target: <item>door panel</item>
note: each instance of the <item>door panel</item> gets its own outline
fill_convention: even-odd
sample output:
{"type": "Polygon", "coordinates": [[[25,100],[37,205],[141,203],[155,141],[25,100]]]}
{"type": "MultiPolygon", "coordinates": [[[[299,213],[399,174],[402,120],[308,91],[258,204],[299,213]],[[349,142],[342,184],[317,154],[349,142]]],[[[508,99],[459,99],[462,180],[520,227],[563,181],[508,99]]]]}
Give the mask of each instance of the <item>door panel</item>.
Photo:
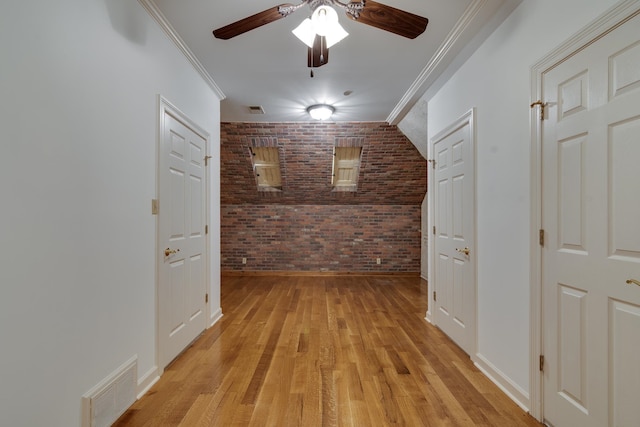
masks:
{"type": "Polygon", "coordinates": [[[640,421],[640,406],[637,402],[637,398],[640,394],[640,368],[638,364],[638,351],[640,347],[640,306],[618,301],[610,300],[610,334],[612,338],[609,343],[609,354],[614,355],[610,362],[611,390],[613,407],[611,409],[611,426],[632,426],[640,421]]]}
{"type": "Polygon", "coordinates": [[[558,229],[559,245],[562,249],[585,252],[584,229],[585,220],[584,209],[584,176],[583,176],[586,140],[585,135],[579,135],[560,142],[559,147],[559,195],[558,199],[559,209],[559,220],[558,229]]]}
{"type": "Polygon", "coordinates": [[[475,351],[475,324],[476,296],[474,243],[475,229],[475,198],[473,137],[472,128],[473,114],[471,112],[432,139],[433,158],[435,159],[434,221],[436,232],[434,248],[436,258],[434,274],[432,278],[436,292],[434,316],[434,323],[439,327],[470,355],[475,351]]]}
{"type": "Polygon", "coordinates": [[[542,256],[543,282],[543,341],[545,364],[543,391],[545,420],[556,427],[571,426],[597,427],[637,425],[640,415],[637,397],[640,393],[640,369],[637,362],[640,349],[640,287],[626,284],[627,279],[640,279],[640,204],[637,167],[640,162],[640,52],[640,18],[636,17],[543,74],[542,88],[548,111],[542,126],[542,223],[547,236],[542,256]]]}
{"type": "Polygon", "coordinates": [[[189,270],[190,274],[189,281],[190,289],[188,293],[190,299],[187,311],[188,316],[188,321],[194,321],[197,317],[202,316],[204,317],[204,309],[203,300],[204,302],[203,288],[202,284],[205,282],[203,260],[202,254],[194,254],[189,259],[189,270]]]}
{"type": "Polygon", "coordinates": [[[164,125],[160,149],[159,192],[160,196],[159,231],[158,323],[159,327],[159,364],[162,369],[205,329],[206,325],[206,261],[205,222],[205,178],[204,159],[206,151],[206,139],[166,110],[163,119],[164,125]]]}
{"type": "Polygon", "coordinates": [[[609,60],[610,69],[609,76],[609,88],[610,100],[630,92],[638,89],[640,85],[640,67],[637,66],[640,62],[640,42],[636,42],[612,54],[609,60]]]}
{"type": "Polygon", "coordinates": [[[201,177],[197,176],[190,176],[190,198],[191,202],[190,211],[191,214],[190,219],[190,235],[192,239],[196,238],[200,239],[204,230],[203,215],[203,201],[201,196],[199,195],[204,194],[204,185],[201,177]]]}
{"type": "MultiPolygon", "coordinates": [[[[640,233],[640,221],[638,215],[640,208],[639,186],[637,180],[640,156],[640,117],[636,116],[620,123],[611,124],[609,131],[609,149],[608,158],[611,159],[608,190],[610,197],[609,211],[610,255],[619,259],[640,260],[640,241],[637,237],[640,233]]],[[[640,68],[640,61],[637,67],[640,68]]]]}
{"type": "Polygon", "coordinates": [[[584,412],[586,405],[586,392],[587,376],[585,355],[586,333],[585,323],[587,295],[586,291],[559,284],[558,289],[560,319],[559,320],[559,340],[560,345],[559,352],[560,356],[559,365],[559,383],[558,388],[567,400],[571,401],[575,406],[584,412]]]}
{"type": "Polygon", "coordinates": [[[168,295],[171,304],[168,305],[168,309],[170,321],[168,326],[169,336],[172,337],[185,326],[183,312],[183,308],[185,305],[185,284],[186,272],[184,259],[179,259],[169,263],[170,269],[170,280],[169,284],[170,288],[170,295],[168,295]]]}
{"type": "Polygon", "coordinates": [[[171,167],[169,170],[171,184],[171,191],[168,197],[168,202],[167,206],[170,210],[170,225],[171,229],[169,238],[172,243],[184,239],[185,235],[185,208],[184,204],[185,196],[185,172],[171,167]]]}
{"type": "Polygon", "coordinates": [[[460,327],[465,328],[467,323],[466,320],[468,314],[465,308],[465,288],[466,284],[465,277],[466,263],[462,260],[453,258],[453,265],[452,292],[453,294],[451,299],[453,306],[453,319],[460,327]]]}
{"type": "MultiPolygon", "coordinates": [[[[436,271],[438,275],[437,282],[446,284],[451,283],[451,272],[449,268],[450,262],[450,257],[442,253],[438,253],[438,263],[436,266],[436,271]]],[[[441,293],[440,297],[436,301],[437,310],[443,315],[438,319],[443,319],[442,322],[450,317],[450,301],[449,292],[450,286],[443,286],[445,285],[437,287],[441,293]]],[[[442,328],[442,326],[438,325],[442,328]]]]}

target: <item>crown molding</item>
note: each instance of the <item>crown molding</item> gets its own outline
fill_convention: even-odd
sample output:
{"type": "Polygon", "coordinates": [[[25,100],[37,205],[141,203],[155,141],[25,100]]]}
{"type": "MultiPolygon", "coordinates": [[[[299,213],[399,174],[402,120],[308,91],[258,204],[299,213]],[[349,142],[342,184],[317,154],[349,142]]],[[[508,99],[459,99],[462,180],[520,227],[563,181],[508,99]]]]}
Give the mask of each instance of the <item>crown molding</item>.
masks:
{"type": "Polygon", "coordinates": [[[175,30],[155,4],[153,0],[137,0],[151,16],[160,26],[201,76],[218,97],[221,100],[225,99],[226,97],[220,88],[215,82],[211,76],[175,30]]]}
{"type": "Polygon", "coordinates": [[[391,124],[397,124],[404,116],[412,105],[424,92],[428,84],[433,83],[438,77],[442,67],[449,66],[444,60],[449,58],[454,48],[457,47],[457,42],[474,20],[478,14],[487,3],[487,0],[474,0],[467,8],[438,50],[433,56],[389,115],[386,121],[391,124]]]}
{"type": "Polygon", "coordinates": [[[605,36],[623,23],[631,19],[640,14],[640,3],[636,0],[622,0],[582,30],[577,33],[537,62],[532,67],[532,74],[541,74],[554,67],[571,55],[579,50],[587,47],[589,43],[585,43],[585,40],[591,40],[590,43],[594,42],[598,39],[605,36]]]}

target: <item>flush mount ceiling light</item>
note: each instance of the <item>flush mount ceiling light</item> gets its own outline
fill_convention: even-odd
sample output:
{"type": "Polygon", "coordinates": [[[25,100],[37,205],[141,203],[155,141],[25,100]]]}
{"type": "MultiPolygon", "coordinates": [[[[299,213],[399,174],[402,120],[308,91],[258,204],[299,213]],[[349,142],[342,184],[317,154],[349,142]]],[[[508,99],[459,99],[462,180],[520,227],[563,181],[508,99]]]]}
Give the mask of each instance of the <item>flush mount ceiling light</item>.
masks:
{"type": "Polygon", "coordinates": [[[326,120],[330,118],[335,111],[335,109],[333,106],[325,104],[316,104],[318,105],[313,105],[307,108],[307,111],[312,118],[316,120],[326,120]]]}
{"type": "Polygon", "coordinates": [[[332,7],[325,5],[321,5],[315,9],[311,17],[306,19],[296,28],[291,32],[310,48],[313,48],[316,36],[325,37],[328,49],[349,35],[339,23],[337,13],[332,7]]]}

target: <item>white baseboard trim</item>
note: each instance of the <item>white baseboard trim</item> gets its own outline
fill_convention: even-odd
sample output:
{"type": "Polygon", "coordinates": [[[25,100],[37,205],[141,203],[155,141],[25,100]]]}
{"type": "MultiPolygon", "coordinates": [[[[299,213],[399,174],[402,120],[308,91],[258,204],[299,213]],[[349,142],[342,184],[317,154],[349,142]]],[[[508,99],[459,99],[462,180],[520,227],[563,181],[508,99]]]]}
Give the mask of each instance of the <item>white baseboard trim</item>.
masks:
{"type": "Polygon", "coordinates": [[[530,408],[530,399],[529,394],[498,369],[484,357],[481,354],[477,353],[472,359],[476,367],[495,384],[510,398],[520,407],[526,412],[528,413],[530,408]]]}
{"type": "Polygon", "coordinates": [[[137,389],[137,395],[136,399],[140,399],[160,378],[160,374],[158,370],[157,366],[155,366],[152,368],[138,380],[137,389]]]}
{"type": "Polygon", "coordinates": [[[218,309],[211,313],[209,327],[210,327],[217,323],[223,316],[223,314],[221,308],[218,308],[218,309]]]}
{"type": "MultiPolygon", "coordinates": [[[[137,385],[137,395],[136,399],[140,399],[154,384],[158,382],[162,373],[157,366],[153,366],[149,371],[139,378],[137,385]]],[[[220,320],[224,316],[220,307],[211,314],[210,322],[210,326],[212,326],[220,320]]]]}
{"type": "Polygon", "coordinates": [[[428,323],[433,324],[432,319],[431,312],[429,311],[427,311],[425,318],[425,319],[428,323]]]}

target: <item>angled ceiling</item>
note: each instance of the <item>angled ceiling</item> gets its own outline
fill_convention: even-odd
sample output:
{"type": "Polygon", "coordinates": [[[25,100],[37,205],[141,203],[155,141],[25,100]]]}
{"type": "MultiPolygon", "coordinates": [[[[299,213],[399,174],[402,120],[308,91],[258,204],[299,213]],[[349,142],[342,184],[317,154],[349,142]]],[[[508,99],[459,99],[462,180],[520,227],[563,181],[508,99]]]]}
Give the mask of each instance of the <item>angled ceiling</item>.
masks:
{"type": "Polygon", "coordinates": [[[421,96],[445,73],[472,53],[474,47],[492,31],[521,0],[382,0],[378,2],[430,19],[426,31],[415,39],[408,39],[349,19],[342,10],[337,10],[341,24],[350,35],[331,48],[328,64],[314,70],[313,79],[307,66],[307,47],[290,32],[312,12],[306,5],[291,15],[228,40],[220,40],[213,37],[212,30],[278,5],[278,0],[241,1],[237,0],[139,0],[193,59],[194,63],[211,83],[225,98],[221,104],[221,120],[227,122],[267,122],[308,121],[307,106],[319,103],[330,103],[337,109],[331,121],[384,121],[397,124],[421,96]],[[249,106],[262,106],[265,114],[251,114],[249,106]]]}

